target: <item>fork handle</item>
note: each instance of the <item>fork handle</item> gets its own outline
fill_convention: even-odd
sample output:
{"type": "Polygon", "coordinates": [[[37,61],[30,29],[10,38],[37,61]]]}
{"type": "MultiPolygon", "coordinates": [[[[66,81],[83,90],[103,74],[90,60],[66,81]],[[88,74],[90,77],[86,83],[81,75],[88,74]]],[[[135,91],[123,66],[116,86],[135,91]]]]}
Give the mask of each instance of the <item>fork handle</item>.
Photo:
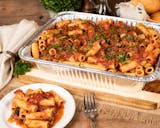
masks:
{"type": "Polygon", "coordinates": [[[96,122],[92,120],[90,122],[90,128],[96,128],[96,122]]]}

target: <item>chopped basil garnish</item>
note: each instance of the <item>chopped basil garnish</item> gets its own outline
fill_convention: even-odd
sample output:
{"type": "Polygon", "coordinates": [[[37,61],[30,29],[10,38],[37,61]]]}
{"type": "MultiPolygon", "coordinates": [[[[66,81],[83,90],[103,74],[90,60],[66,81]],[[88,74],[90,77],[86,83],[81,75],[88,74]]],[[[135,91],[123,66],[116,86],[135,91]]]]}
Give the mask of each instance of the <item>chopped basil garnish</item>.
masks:
{"type": "Polygon", "coordinates": [[[124,52],[121,52],[118,57],[119,57],[119,62],[124,62],[130,59],[128,57],[124,52]]]}
{"type": "Polygon", "coordinates": [[[77,49],[76,48],[72,46],[72,51],[77,52],[77,49]]]}
{"type": "Polygon", "coordinates": [[[105,36],[104,38],[107,43],[109,43],[110,42],[110,38],[109,38],[105,36]]]}
{"type": "Polygon", "coordinates": [[[100,35],[99,34],[95,34],[95,35],[91,40],[91,42],[93,42],[99,39],[100,37],[100,35]]]}
{"type": "Polygon", "coordinates": [[[110,29],[112,34],[116,33],[115,32],[115,30],[113,26],[112,25],[110,29]]]}
{"type": "Polygon", "coordinates": [[[83,52],[86,53],[90,50],[87,49],[83,49],[83,52]]]}
{"type": "Polygon", "coordinates": [[[92,44],[88,44],[88,48],[92,48],[93,45],[92,44]]]}
{"type": "Polygon", "coordinates": [[[127,34],[126,33],[126,38],[129,40],[133,39],[132,38],[132,36],[127,34]]]}
{"type": "Polygon", "coordinates": [[[111,60],[117,57],[116,56],[116,55],[113,54],[109,56],[106,56],[106,59],[111,60]]]}

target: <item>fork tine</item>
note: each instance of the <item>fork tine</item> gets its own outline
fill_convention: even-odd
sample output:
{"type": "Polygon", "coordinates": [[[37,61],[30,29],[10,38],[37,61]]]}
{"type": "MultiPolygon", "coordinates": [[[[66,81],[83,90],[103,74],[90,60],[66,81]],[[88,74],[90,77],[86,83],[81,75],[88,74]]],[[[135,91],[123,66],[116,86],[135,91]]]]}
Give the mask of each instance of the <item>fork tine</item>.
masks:
{"type": "Polygon", "coordinates": [[[91,111],[94,111],[94,107],[93,100],[93,95],[91,93],[90,98],[90,104],[91,108],[90,106],[91,111]]]}
{"type": "Polygon", "coordinates": [[[89,98],[91,98],[92,110],[92,111],[97,112],[97,108],[96,107],[94,95],[90,95],[92,96],[89,98]]]}
{"type": "Polygon", "coordinates": [[[84,96],[84,101],[83,99],[84,103],[84,109],[85,113],[87,110],[87,106],[86,101],[87,103],[86,99],[87,101],[86,96],[85,94],[84,96]]]}
{"type": "Polygon", "coordinates": [[[92,112],[93,108],[92,104],[91,95],[89,95],[88,98],[89,112],[92,112]]]}
{"type": "Polygon", "coordinates": [[[90,111],[90,106],[89,102],[88,95],[85,95],[84,98],[84,109],[85,113],[89,113],[90,111]]]}

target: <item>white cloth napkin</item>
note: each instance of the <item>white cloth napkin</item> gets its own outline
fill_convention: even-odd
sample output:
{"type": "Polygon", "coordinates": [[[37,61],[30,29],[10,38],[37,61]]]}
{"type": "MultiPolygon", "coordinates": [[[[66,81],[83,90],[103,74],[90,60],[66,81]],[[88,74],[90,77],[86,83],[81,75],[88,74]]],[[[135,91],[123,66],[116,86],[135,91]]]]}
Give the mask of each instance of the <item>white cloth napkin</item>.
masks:
{"type": "Polygon", "coordinates": [[[116,9],[116,14],[121,17],[124,18],[126,18],[138,20],[147,20],[149,17],[145,10],[143,5],[140,3],[139,2],[137,6],[135,6],[130,2],[122,2],[118,4],[117,3],[115,7],[116,9]]]}
{"type": "Polygon", "coordinates": [[[29,21],[25,19],[21,21],[20,22],[20,23],[12,25],[5,26],[1,26],[0,29],[0,89],[1,89],[11,80],[13,72],[13,69],[15,58],[6,51],[8,51],[15,54],[18,52],[19,48],[23,46],[26,40],[38,29],[38,25],[33,21],[29,21]]]}

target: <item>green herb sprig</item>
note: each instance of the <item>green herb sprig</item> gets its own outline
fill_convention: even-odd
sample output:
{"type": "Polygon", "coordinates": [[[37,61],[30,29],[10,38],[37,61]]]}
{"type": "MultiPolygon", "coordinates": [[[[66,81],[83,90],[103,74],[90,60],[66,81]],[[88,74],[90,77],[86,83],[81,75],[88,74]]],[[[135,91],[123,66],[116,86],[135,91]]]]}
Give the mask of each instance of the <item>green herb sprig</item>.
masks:
{"type": "Polygon", "coordinates": [[[19,75],[24,75],[25,73],[30,71],[31,69],[31,63],[30,63],[26,61],[19,60],[15,63],[14,67],[13,76],[17,76],[16,77],[19,75]]]}
{"type": "Polygon", "coordinates": [[[45,8],[46,9],[51,10],[55,12],[68,11],[76,11],[80,9],[81,8],[82,0],[40,0],[40,1],[45,8]]]}

